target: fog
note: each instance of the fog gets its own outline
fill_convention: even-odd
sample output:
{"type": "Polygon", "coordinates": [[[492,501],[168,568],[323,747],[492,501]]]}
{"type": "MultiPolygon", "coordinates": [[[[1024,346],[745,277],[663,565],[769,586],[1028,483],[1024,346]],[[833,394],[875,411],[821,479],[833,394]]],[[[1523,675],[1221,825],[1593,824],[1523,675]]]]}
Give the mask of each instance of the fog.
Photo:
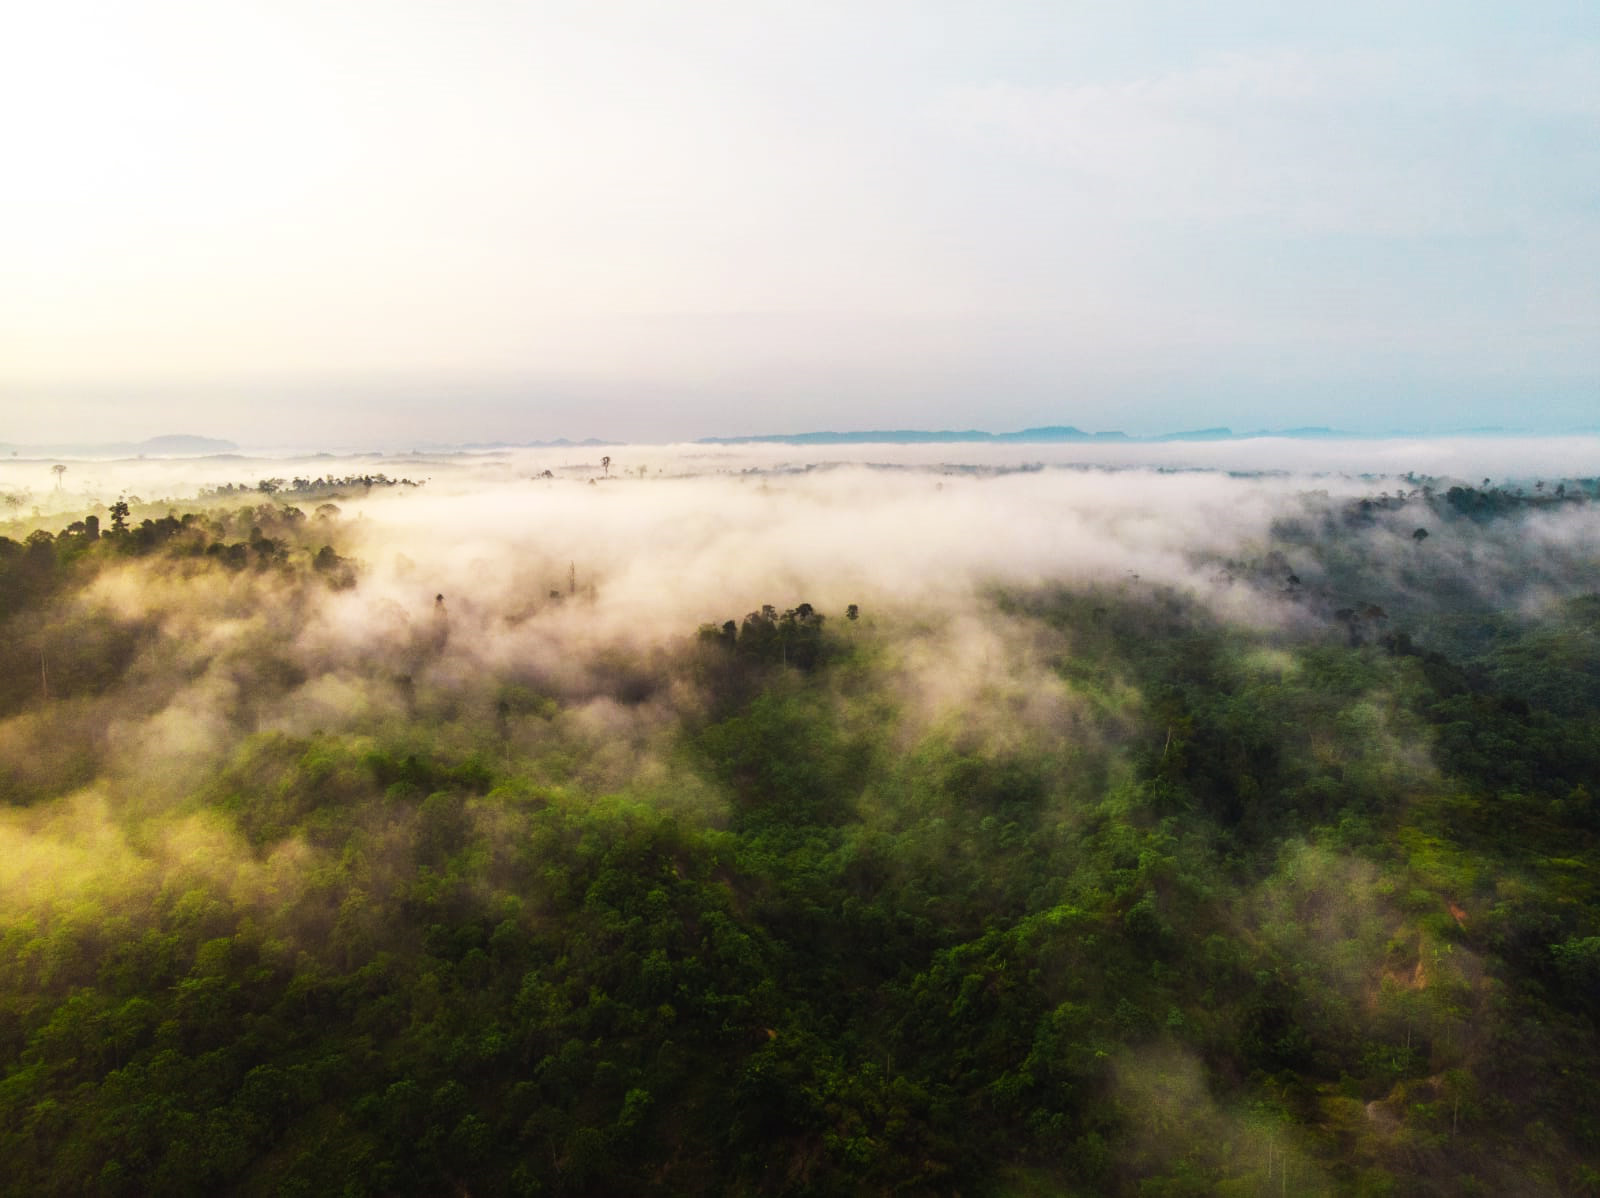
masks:
{"type": "Polygon", "coordinates": [[[1016,469],[1031,465],[1093,468],[1267,472],[1296,475],[1364,475],[1377,478],[1417,474],[1468,482],[1593,476],[1600,471],[1600,435],[1392,437],[1363,439],[1258,437],[1221,440],[1119,441],[1017,444],[1001,443],[859,444],[801,447],[775,443],[574,446],[561,448],[503,448],[466,451],[243,453],[201,458],[77,459],[67,458],[0,458],[0,493],[21,494],[47,512],[86,501],[106,502],[123,491],[149,499],[185,497],[203,486],[256,481],[262,477],[382,472],[414,479],[496,481],[521,479],[547,469],[563,477],[602,476],[601,456],[613,457],[613,473],[686,476],[755,470],[788,471],[852,464],[931,469],[1016,469]],[[68,467],[58,481],[51,468],[59,463],[68,467]]]}
{"type": "MultiPolygon", "coordinates": [[[[356,586],[336,591],[258,574],[203,574],[157,559],[105,569],[76,603],[160,631],[123,680],[143,714],[137,733],[108,734],[122,768],[144,755],[178,777],[191,757],[219,753],[230,719],[242,728],[377,724],[406,707],[395,678],[425,679],[465,694],[474,675],[535,678],[546,692],[597,699],[614,691],[619,673],[659,672],[649,654],[676,651],[702,626],[806,602],[839,627],[849,604],[911,646],[899,651],[924,711],[955,710],[985,688],[1039,673],[1027,662],[1071,652],[1066,640],[1040,655],[1036,630],[1014,634],[993,601],[998,592],[1060,587],[1136,597],[1171,591],[1244,628],[1313,631],[1354,602],[1382,604],[1396,620],[1466,596],[1485,606],[1511,601],[1530,610],[1584,588],[1600,521],[1590,503],[1549,503],[1502,527],[1437,520],[1417,488],[1490,478],[1526,488],[1600,473],[1600,440],[1396,442],[1231,442],[1128,446],[843,446],[805,455],[788,446],[651,446],[373,458],[147,460],[74,463],[50,488],[38,486],[39,463],[0,462],[0,489],[27,494],[8,529],[16,540],[130,498],[134,520],[192,506],[220,511],[264,502],[258,480],[280,479],[279,502],[329,508],[305,522],[306,544],[323,538],[352,563],[356,586]],[[349,478],[380,473],[419,484],[365,487],[349,478]],[[347,479],[295,495],[291,479],[347,479]],[[1383,502],[1353,522],[1351,504],[1381,494],[1383,502]],[[258,684],[264,661],[283,676],[274,687],[258,684]],[[1328,553],[1326,529],[1338,530],[1339,553],[1328,553]]],[[[693,697],[649,687],[660,716],[693,697]]],[[[1047,707],[1051,687],[1020,686],[1047,707]]]]}
{"type": "MultiPolygon", "coordinates": [[[[120,713],[100,740],[125,772],[146,759],[174,781],[226,754],[230,728],[376,727],[406,711],[400,677],[467,696],[477,677],[534,679],[540,691],[602,704],[585,719],[610,726],[619,676],[649,674],[651,701],[623,721],[671,724],[674,704],[696,702],[650,654],[679,652],[699,627],[806,602],[840,628],[851,603],[893,643],[911,710],[976,717],[973,697],[1013,692],[1050,711],[1066,701],[1038,664],[1071,653],[1070,637],[1040,652],[1037,628],[1015,630],[993,601],[1000,591],[1095,590],[1130,598],[1171,592],[1247,629],[1313,632],[1353,603],[1381,603],[1395,621],[1468,598],[1484,607],[1510,602],[1530,610],[1588,587],[1600,518],[1590,503],[1548,504],[1505,526],[1441,522],[1424,505],[1416,484],[1430,478],[1439,493],[1455,478],[1577,479],[1600,472],[1600,440],[1407,443],[1252,442],[1143,446],[843,446],[805,456],[786,446],[608,447],[602,450],[533,450],[391,458],[140,460],[72,464],[57,489],[33,491],[38,516],[16,513],[9,535],[59,528],[121,495],[133,501],[133,520],[193,506],[226,511],[268,500],[255,483],[384,474],[420,485],[337,485],[275,495],[276,502],[334,506],[304,522],[307,545],[324,538],[352,563],[356,586],[339,591],[254,573],[199,575],[168,560],[138,560],[101,572],[77,606],[159,630],[122,681],[139,716],[120,713]],[[1384,502],[1352,523],[1353,503],[1382,494],[1384,502]]],[[[14,493],[44,466],[0,464],[0,480],[14,493]]]]}
{"type": "MultiPolygon", "coordinates": [[[[895,848],[863,869],[971,933],[1060,903],[1082,868],[1080,902],[1114,893],[1116,928],[1142,909],[1155,928],[1212,908],[1217,895],[1168,893],[1173,861],[1203,872],[1248,833],[1200,825],[1179,842],[1142,811],[1192,759],[1247,760],[1263,734],[1305,803],[1380,794],[1392,819],[1449,783],[1432,729],[1398,682],[1309,681],[1319,651],[1457,652],[1490,619],[1503,633],[1595,590],[1600,506],[1593,502],[1600,441],[1373,444],[1292,443],[1070,446],[645,447],[367,458],[82,461],[41,485],[42,463],[0,463],[0,490],[28,493],[1,528],[14,564],[60,552],[70,588],[30,599],[23,565],[8,575],[9,686],[0,720],[0,921],[87,938],[193,910],[252,921],[284,961],[297,952],[353,970],[376,945],[409,952],[378,914],[404,902],[443,827],[480,845],[471,893],[543,919],[562,902],[553,874],[526,871],[528,811],[580,812],[615,799],[716,837],[744,827],[766,784],[793,798],[842,791],[852,827],[895,848]],[[1222,644],[1230,694],[1258,720],[1204,740],[1174,702],[1189,665],[1161,655],[1222,644]],[[736,654],[722,626],[808,605],[820,619],[824,667],[783,643],[771,660],[736,654]],[[791,752],[799,736],[807,763],[768,779],[766,754],[791,752]],[[1067,863],[1029,878],[1029,836],[1067,863]],[[111,534],[112,502],[126,496],[130,532],[111,534]],[[1094,854],[1138,863],[1095,876],[1094,854]],[[102,544],[69,525],[98,513],[102,544]],[[1012,794],[1036,795],[1023,820],[1012,794]]],[[[1449,932],[1494,884],[1420,873],[1444,898],[1397,893],[1391,870],[1343,841],[1366,818],[1353,798],[1351,820],[1276,845],[1203,927],[1289,963],[1302,990],[1281,1017],[1404,1043],[1403,1068],[1447,1068],[1493,1041],[1482,956],[1451,945],[1449,932]],[[1435,1056],[1410,1055],[1414,1032],[1435,1056]]],[[[1108,1056],[1107,1095],[1128,1127],[1123,1167],[1152,1175],[1192,1161],[1312,1192],[1337,1187],[1295,1119],[1210,1088],[1205,1061],[1170,1037],[1108,1056]]],[[[1325,1105],[1348,1135],[1388,1134],[1406,1117],[1400,1096],[1325,1105]]],[[[1193,793],[1229,812],[1254,801],[1251,779],[1210,799],[1198,766],[1193,793]]],[[[30,985],[67,985],[68,967],[30,956],[30,985]]],[[[1166,1014],[1116,1009],[1129,1028],[1156,1026],[1166,1014]]]]}
{"type": "MultiPolygon", "coordinates": [[[[423,484],[375,491],[340,503],[348,542],[364,565],[362,601],[389,598],[405,608],[424,595],[446,592],[454,617],[475,621],[528,613],[553,589],[567,590],[569,566],[596,604],[582,619],[590,635],[661,634],[707,619],[735,617],[763,602],[809,601],[831,612],[849,602],[898,603],[969,597],[988,585],[1104,582],[1125,578],[1210,591],[1197,565],[1218,557],[1250,556],[1299,495],[1315,491],[1336,499],[1410,488],[1416,480],[1531,485],[1600,474],[1600,438],[1337,442],[1274,440],[1149,444],[840,446],[808,451],[777,445],[616,447],[436,455],[79,462],[55,477],[48,463],[0,462],[0,489],[23,524],[35,510],[43,527],[128,496],[149,510],[184,503],[208,487],[379,473],[423,484]]],[[[1540,534],[1560,541],[1565,523],[1540,534]]]]}

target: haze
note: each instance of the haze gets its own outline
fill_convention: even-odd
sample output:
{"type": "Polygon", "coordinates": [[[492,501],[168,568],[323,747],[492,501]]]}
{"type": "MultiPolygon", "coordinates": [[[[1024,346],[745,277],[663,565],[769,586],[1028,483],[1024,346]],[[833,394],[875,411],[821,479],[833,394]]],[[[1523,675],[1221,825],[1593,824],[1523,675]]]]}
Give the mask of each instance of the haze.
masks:
{"type": "MultiPolygon", "coordinates": [[[[1288,611],[1275,597],[1263,607],[1254,588],[1217,584],[1218,561],[1259,556],[1280,521],[1360,496],[1410,493],[1484,481],[1527,493],[1564,484],[1587,493],[1600,473],[1600,437],[1303,441],[1278,438],[1198,443],[1065,445],[615,446],[435,454],[74,461],[58,476],[50,460],[0,460],[0,488],[20,539],[24,528],[54,528],[124,497],[140,512],[181,511],[213,488],[229,489],[214,502],[260,503],[266,482],[382,474],[420,484],[377,489],[337,500],[350,527],[342,542],[369,570],[358,605],[397,604],[408,611],[444,592],[460,621],[518,621],[529,605],[577,580],[596,602],[580,616],[583,640],[667,643],[703,621],[741,615],[778,595],[799,595],[831,611],[853,602],[966,612],[995,586],[1119,584],[1137,578],[1194,595],[1228,618],[1272,626],[1288,611]]],[[[1455,544],[1440,531],[1430,556],[1475,579],[1485,592],[1538,590],[1541,571],[1561,575],[1563,593],[1583,579],[1566,561],[1570,547],[1593,535],[1593,512],[1585,505],[1521,525],[1505,544],[1478,531],[1478,563],[1455,559],[1455,544]]],[[[1420,513],[1385,522],[1374,535],[1406,546],[1420,513]]],[[[277,499],[313,509],[316,502],[286,491],[277,499]]],[[[384,622],[352,617],[350,622],[382,631],[384,622]]]]}
{"type": "Polygon", "coordinates": [[[130,439],[183,431],[267,446],[599,437],[648,441],[830,427],[1023,427],[1057,422],[1146,433],[1219,424],[1247,430],[1322,423],[1361,432],[1505,425],[1555,433],[1592,423],[1600,359],[1600,209],[1600,15],[1585,3],[1349,5],[1312,10],[1261,4],[903,4],[319,4],[66,1],[14,13],[0,52],[0,134],[9,180],[0,197],[0,439],[15,443],[130,439]]]}

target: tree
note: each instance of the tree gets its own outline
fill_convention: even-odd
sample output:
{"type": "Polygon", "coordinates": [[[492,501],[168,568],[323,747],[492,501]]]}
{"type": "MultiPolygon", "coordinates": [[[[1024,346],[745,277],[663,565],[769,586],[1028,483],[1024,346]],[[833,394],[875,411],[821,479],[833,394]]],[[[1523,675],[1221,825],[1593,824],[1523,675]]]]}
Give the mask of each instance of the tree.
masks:
{"type": "Polygon", "coordinates": [[[66,465],[58,463],[51,468],[56,477],[56,489],[61,491],[63,484],[63,477],[68,468],[66,465]]]}
{"type": "Polygon", "coordinates": [[[1429,536],[1428,529],[1421,527],[1417,527],[1411,535],[1414,541],[1419,544],[1429,536]]]}
{"type": "Polygon", "coordinates": [[[130,506],[124,498],[119,498],[109,509],[112,521],[112,528],[115,533],[121,534],[127,531],[130,506]]]}
{"type": "Polygon", "coordinates": [[[611,458],[608,454],[602,457],[602,466],[607,476],[608,476],[611,463],[611,458]]]}

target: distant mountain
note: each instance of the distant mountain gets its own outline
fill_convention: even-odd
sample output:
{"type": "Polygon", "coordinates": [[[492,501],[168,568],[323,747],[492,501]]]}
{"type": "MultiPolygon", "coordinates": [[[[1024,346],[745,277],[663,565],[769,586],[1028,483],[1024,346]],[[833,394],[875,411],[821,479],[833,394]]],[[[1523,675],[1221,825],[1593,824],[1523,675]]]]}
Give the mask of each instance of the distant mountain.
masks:
{"type": "Polygon", "coordinates": [[[1132,435],[1116,430],[1089,432],[1073,426],[1046,426],[996,434],[980,430],[941,431],[921,430],[878,430],[854,432],[827,431],[800,433],[701,438],[697,444],[725,444],[774,443],[796,445],[948,443],[994,443],[1023,444],[1128,442],[1133,443],[1229,440],[1268,436],[1303,438],[1339,437],[1354,435],[1325,428],[1305,428],[1237,434],[1225,427],[1149,435],[1132,435]]]}
{"type": "Polygon", "coordinates": [[[1049,426],[1047,427],[1026,429],[1019,432],[984,435],[997,441],[1010,442],[1043,442],[1078,441],[1091,439],[1092,435],[1072,426],[1049,426]]]}
{"type": "Polygon", "coordinates": [[[1230,428],[1224,427],[1202,429],[1160,434],[1147,439],[1156,442],[1177,441],[1206,441],[1235,439],[1236,435],[1230,428]]]}
{"type": "Polygon", "coordinates": [[[816,445],[870,443],[906,444],[913,443],[961,443],[994,440],[993,434],[977,430],[944,431],[914,430],[875,430],[856,432],[821,431],[791,434],[777,434],[736,437],[710,437],[697,440],[698,444],[780,443],[798,445],[816,445]]]}
{"type": "Polygon", "coordinates": [[[460,443],[452,442],[422,442],[413,452],[439,452],[456,453],[491,452],[516,449],[562,449],[608,447],[622,446],[628,443],[591,437],[580,440],[573,440],[565,437],[552,440],[524,441],[491,441],[460,443]]]}
{"type": "Polygon", "coordinates": [[[152,456],[159,457],[185,457],[219,455],[237,451],[240,447],[233,441],[181,434],[155,436],[139,442],[35,444],[31,445],[10,444],[0,445],[0,450],[12,457],[92,457],[96,458],[152,456]]]}
{"type": "Polygon", "coordinates": [[[1265,430],[1249,435],[1265,437],[1282,437],[1300,439],[1314,439],[1348,437],[1352,434],[1321,426],[1306,426],[1280,430],[1265,430]]]}
{"type": "Polygon", "coordinates": [[[137,443],[134,448],[139,453],[164,456],[183,456],[231,453],[239,448],[237,444],[227,440],[189,435],[173,434],[153,437],[137,443]]]}

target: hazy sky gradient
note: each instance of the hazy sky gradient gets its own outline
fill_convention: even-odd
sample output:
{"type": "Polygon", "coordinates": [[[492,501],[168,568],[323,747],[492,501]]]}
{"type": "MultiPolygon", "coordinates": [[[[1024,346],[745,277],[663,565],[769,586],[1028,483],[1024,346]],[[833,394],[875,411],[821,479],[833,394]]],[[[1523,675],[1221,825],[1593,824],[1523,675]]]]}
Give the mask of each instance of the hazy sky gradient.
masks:
{"type": "Polygon", "coordinates": [[[1220,424],[1249,428],[1326,424],[1362,431],[1503,424],[1550,430],[1600,423],[1600,13],[1596,3],[1357,3],[1309,8],[1269,3],[826,3],[200,2],[60,0],[9,14],[0,49],[0,367],[1,441],[106,440],[182,430],[260,444],[332,442],[603,437],[649,439],[816,428],[1081,426],[1142,432],[1220,424]]]}

